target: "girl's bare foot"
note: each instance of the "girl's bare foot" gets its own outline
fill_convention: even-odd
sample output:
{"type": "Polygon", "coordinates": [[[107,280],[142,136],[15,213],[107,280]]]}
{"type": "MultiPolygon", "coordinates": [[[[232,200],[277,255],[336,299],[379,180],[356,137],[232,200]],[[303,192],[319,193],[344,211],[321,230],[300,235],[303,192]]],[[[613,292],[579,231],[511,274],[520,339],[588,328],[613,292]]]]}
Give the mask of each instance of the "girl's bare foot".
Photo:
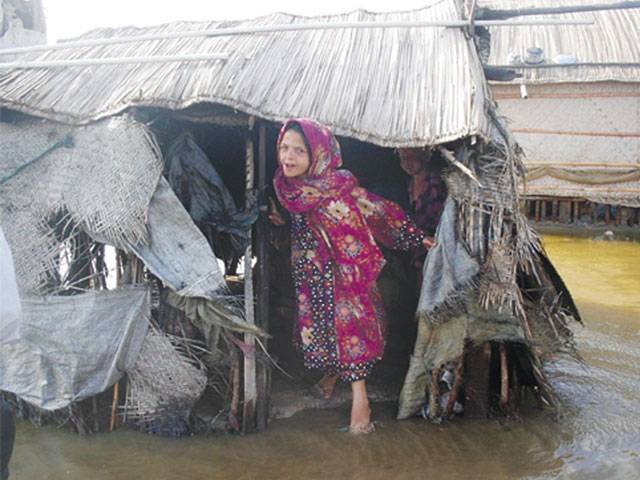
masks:
{"type": "Polygon", "coordinates": [[[319,394],[326,400],[330,400],[334,392],[338,378],[338,375],[324,375],[322,379],[317,383],[316,383],[314,387],[319,394]]]}
{"type": "Polygon", "coordinates": [[[349,432],[355,434],[365,434],[372,433],[375,429],[374,425],[371,421],[371,410],[368,399],[364,380],[360,380],[352,383],[352,390],[353,396],[349,432]]]}

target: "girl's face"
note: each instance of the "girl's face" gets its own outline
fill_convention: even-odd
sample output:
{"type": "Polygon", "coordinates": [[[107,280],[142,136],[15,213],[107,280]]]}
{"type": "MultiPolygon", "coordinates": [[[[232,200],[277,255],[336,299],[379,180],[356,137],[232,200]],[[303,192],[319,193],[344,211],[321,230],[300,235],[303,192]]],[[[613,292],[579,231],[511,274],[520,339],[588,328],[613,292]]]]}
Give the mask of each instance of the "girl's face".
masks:
{"type": "Polygon", "coordinates": [[[410,149],[401,149],[398,151],[400,159],[400,165],[403,170],[409,175],[413,176],[419,173],[424,169],[424,165],[421,157],[419,153],[414,150],[410,149]]]}
{"type": "Polygon", "coordinates": [[[279,146],[278,156],[279,162],[282,167],[284,175],[291,178],[295,177],[304,176],[307,172],[310,165],[310,155],[305,144],[304,138],[297,132],[293,130],[287,130],[283,136],[279,146]]]}

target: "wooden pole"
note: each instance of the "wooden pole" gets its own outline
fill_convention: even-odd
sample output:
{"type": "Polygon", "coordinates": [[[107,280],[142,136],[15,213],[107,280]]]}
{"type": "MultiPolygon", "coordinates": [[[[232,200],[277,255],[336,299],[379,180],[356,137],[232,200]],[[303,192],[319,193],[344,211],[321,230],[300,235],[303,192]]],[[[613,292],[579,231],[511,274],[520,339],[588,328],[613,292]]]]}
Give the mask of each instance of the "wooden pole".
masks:
{"type": "MultiPolygon", "coordinates": [[[[217,37],[303,31],[349,29],[417,28],[466,28],[471,23],[467,20],[437,20],[433,21],[344,22],[330,22],[283,24],[231,28],[218,28],[206,30],[190,31],[182,31],[160,34],[94,39],[45,45],[0,49],[0,55],[12,55],[25,53],[89,47],[172,39],[182,39],[198,37],[217,37]]],[[[490,20],[486,21],[474,20],[475,25],[480,26],[566,25],[591,25],[594,21],[587,20],[565,19],[559,20],[552,19],[548,20],[502,21],[490,20]]]]}
{"type": "Polygon", "coordinates": [[[509,394],[509,381],[508,362],[508,358],[506,346],[503,342],[499,344],[500,364],[501,379],[500,388],[500,407],[504,414],[508,414],[509,394]]]}
{"type": "Polygon", "coordinates": [[[607,10],[612,10],[640,8],[640,1],[625,1],[621,2],[585,5],[579,5],[551,7],[538,7],[515,9],[503,9],[479,8],[475,18],[485,20],[502,20],[519,16],[540,15],[551,15],[567,13],[588,12],[607,10]]]}
{"type": "Polygon", "coordinates": [[[20,61],[12,62],[0,63],[0,70],[23,69],[55,68],[60,67],[78,67],[108,65],[133,64],[161,63],[178,62],[190,62],[228,60],[229,54],[225,53],[216,53],[213,54],[178,55],[171,56],[131,57],[95,58],[90,58],[70,60],[34,61],[24,62],[20,61]]]}
{"type": "MultiPolygon", "coordinates": [[[[257,398],[256,375],[255,336],[251,334],[244,334],[244,341],[248,348],[244,352],[244,395],[242,432],[246,433],[254,431],[256,427],[255,418],[256,396],[257,398]]],[[[246,323],[255,324],[252,253],[252,234],[250,230],[249,235],[249,243],[245,251],[244,262],[244,290],[246,323]]],[[[247,206],[254,189],[254,143],[252,137],[252,132],[256,118],[252,116],[249,120],[249,133],[246,139],[246,192],[247,206]]]]}
{"type": "MultiPolygon", "coordinates": [[[[259,215],[256,229],[257,259],[257,311],[256,319],[258,326],[268,333],[269,325],[269,232],[267,186],[267,165],[266,124],[263,120],[258,123],[258,200],[259,215]]],[[[262,430],[266,428],[268,419],[270,388],[268,363],[258,363],[256,417],[257,429],[262,430]]],[[[267,348],[267,340],[264,338],[263,345],[267,348]]]]}
{"type": "Polygon", "coordinates": [[[113,396],[111,408],[111,413],[109,425],[109,432],[111,432],[115,429],[117,420],[117,408],[119,400],[119,382],[115,382],[113,389],[113,396]]]}

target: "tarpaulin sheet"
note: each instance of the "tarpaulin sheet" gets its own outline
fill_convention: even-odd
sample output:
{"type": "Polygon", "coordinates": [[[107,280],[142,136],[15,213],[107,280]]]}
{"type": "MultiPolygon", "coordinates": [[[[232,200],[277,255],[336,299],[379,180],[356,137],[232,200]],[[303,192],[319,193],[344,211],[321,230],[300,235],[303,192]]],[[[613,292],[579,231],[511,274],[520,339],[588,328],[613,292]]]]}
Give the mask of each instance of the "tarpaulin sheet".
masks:
{"type": "Polygon", "coordinates": [[[19,339],[4,345],[0,351],[0,389],[14,393],[22,399],[43,409],[54,410],[66,407],[71,403],[100,393],[115,383],[135,363],[147,331],[150,312],[150,292],[145,286],[126,286],[115,291],[98,291],[69,296],[57,296],[41,297],[25,296],[22,300],[23,312],[19,339]]]}
{"type": "Polygon", "coordinates": [[[135,253],[145,264],[148,269],[168,286],[182,296],[206,298],[210,299],[219,296],[226,284],[215,255],[204,236],[193,222],[165,179],[161,178],[149,205],[148,216],[149,243],[128,244],[125,248],[135,253]]]}
{"type": "Polygon", "coordinates": [[[172,188],[185,207],[196,224],[205,232],[210,230],[229,234],[236,254],[242,255],[249,242],[248,234],[252,225],[257,220],[257,203],[246,210],[239,210],[221,178],[204,152],[196,143],[191,133],[183,133],[171,145],[167,154],[167,178],[172,188]]]}
{"type": "Polygon", "coordinates": [[[19,334],[19,322],[21,315],[21,309],[12,257],[10,248],[0,227],[0,344],[16,339],[19,334]]]}

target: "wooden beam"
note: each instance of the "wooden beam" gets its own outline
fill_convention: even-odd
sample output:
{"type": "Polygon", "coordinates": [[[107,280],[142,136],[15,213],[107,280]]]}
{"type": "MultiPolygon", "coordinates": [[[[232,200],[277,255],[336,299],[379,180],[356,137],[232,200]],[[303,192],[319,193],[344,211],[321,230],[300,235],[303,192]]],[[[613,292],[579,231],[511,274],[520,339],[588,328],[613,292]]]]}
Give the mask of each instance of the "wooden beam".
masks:
{"type": "Polygon", "coordinates": [[[552,7],[533,7],[514,9],[503,9],[479,8],[476,14],[476,19],[489,20],[502,20],[519,16],[542,15],[552,15],[570,13],[588,12],[627,9],[640,8],[640,1],[622,1],[624,2],[583,5],[579,5],[552,7]]]}
{"type": "MultiPolygon", "coordinates": [[[[255,335],[251,334],[244,334],[244,341],[247,347],[244,352],[244,395],[242,432],[247,433],[254,431],[256,427],[255,418],[256,399],[257,395],[256,376],[255,335]]],[[[255,324],[252,254],[252,235],[250,230],[248,246],[245,251],[244,262],[244,281],[245,319],[248,324],[255,324]]],[[[254,117],[250,117],[248,134],[246,138],[246,201],[248,206],[250,196],[253,192],[254,186],[254,144],[251,133],[255,121],[254,117]]]]}
{"type": "MultiPolygon", "coordinates": [[[[258,180],[257,184],[259,216],[256,228],[257,260],[257,308],[256,323],[267,333],[269,329],[269,231],[267,187],[268,187],[267,168],[266,124],[263,120],[258,123],[258,180]]],[[[265,362],[257,364],[258,372],[256,420],[258,431],[266,428],[268,420],[270,389],[269,365],[265,362]]],[[[262,343],[267,347],[267,338],[262,343]]]]}
{"type": "MultiPolygon", "coordinates": [[[[514,133],[554,135],[577,136],[603,137],[626,138],[640,138],[640,132],[613,132],[591,131],[561,131],[544,129],[528,128],[515,128],[510,130],[514,133]]],[[[634,165],[631,165],[632,168],[634,165]]]]}

